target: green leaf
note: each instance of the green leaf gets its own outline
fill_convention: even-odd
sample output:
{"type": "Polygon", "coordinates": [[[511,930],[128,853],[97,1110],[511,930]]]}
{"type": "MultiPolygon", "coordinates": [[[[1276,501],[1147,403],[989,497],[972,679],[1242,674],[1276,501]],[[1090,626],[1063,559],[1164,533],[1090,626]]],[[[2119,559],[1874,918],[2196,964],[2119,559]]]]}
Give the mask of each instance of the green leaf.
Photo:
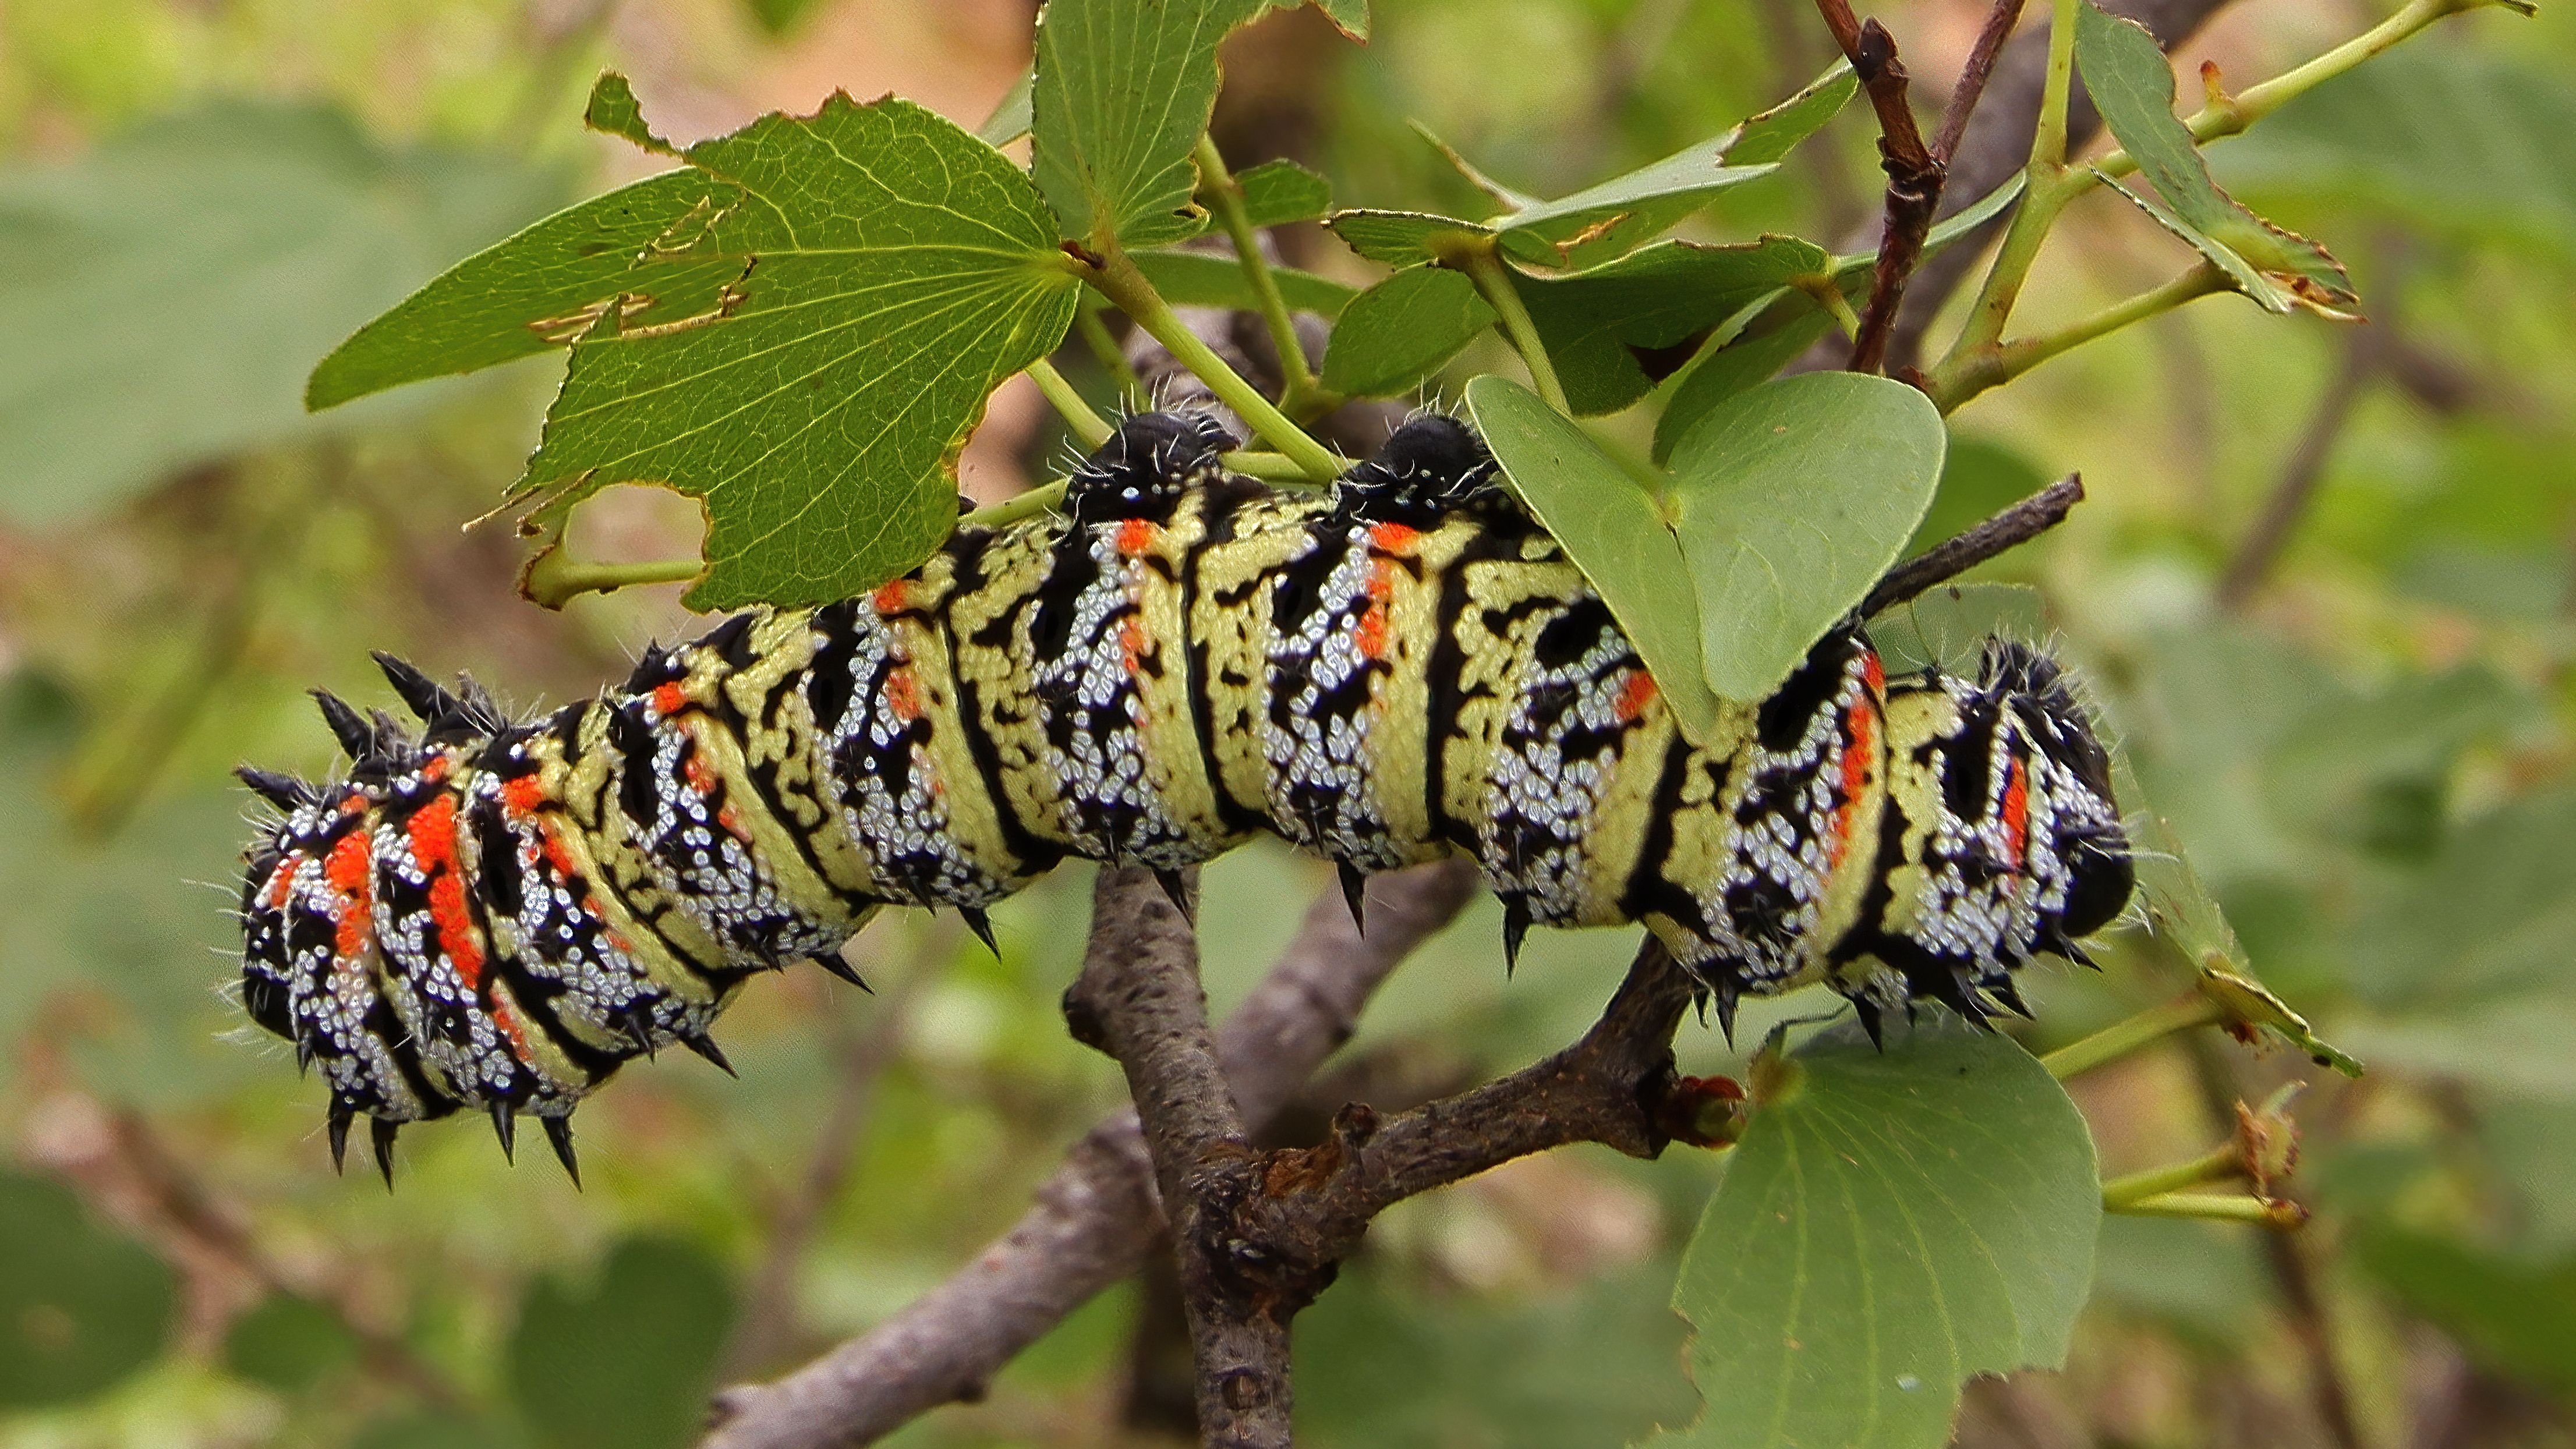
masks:
{"type": "Polygon", "coordinates": [[[457,255],[542,212],[559,198],[563,176],[502,154],[376,144],[339,110],[228,102],[168,117],[107,142],[74,162],[0,175],[0,457],[0,517],[27,526],[51,525],[112,507],[180,469],[230,453],[366,423],[365,416],[318,423],[305,417],[299,390],[311,359],[457,255]]]}
{"type": "Polygon", "coordinates": [[[2050,629],[2040,592],[2026,585],[1991,583],[1952,584],[1940,586],[1867,621],[1868,633],[1889,675],[1934,668],[1956,675],[1974,672],[1985,640],[1998,636],[2027,643],[2044,641],[2050,629]]]}
{"type": "Polygon", "coordinates": [[[1029,134],[1032,123],[1032,101],[1035,73],[1033,66],[1024,71],[975,131],[977,137],[998,149],[1029,134]]]}
{"type": "Polygon", "coordinates": [[[1592,270],[1557,279],[1522,279],[1517,285],[1575,412],[1581,416],[1613,412],[1632,404],[1686,363],[1721,324],[1795,279],[1811,277],[1824,285],[1835,259],[1822,248],[1795,237],[1767,235],[1756,241],[1722,246],[1675,240],[1651,245],[1592,270]]]}
{"type": "Polygon", "coordinates": [[[565,382],[519,488],[524,494],[567,483],[561,507],[617,482],[657,483],[706,500],[709,570],[687,599],[694,608],[822,602],[860,592],[919,563],[954,523],[953,460],[995,384],[1053,349],[1070,324],[1077,288],[1055,245],[1055,226],[1026,179],[993,150],[926,109],[893,98],[862,106],[836,95],[811,119],[771,115],[687,150],[691,168],[599,199],[466,262],[377,326],[432,329],[469,312],[486,338],[503,318],[579,334],[565,382]],[[611,269],[582,254],[648,235],[636,266],[611,269]],[[519,266],[531,267],[543,290],[508,280],[519,266]],[[655,305],[625,316],[639,291],[655,305]]]}
{"type": "Polygon", "coordinates": [[[716,1359],[735,1315],[734,1297],[722,1269],[701,1248],[671,1239],[631,1238],[615,1246],[594,1282],[584,1285],[547,1277],[530,1286],[507,1351],[507,1377],[513,1399],[552,1449],[648,1449],[692,1443],[703,1426],[706,1397],[714,1386],[716,1359]]]}
{"type": "MultiPolygon", "coordinates": [[[[1672,390],[1656,428],[1652,454],[1658,462],[1666,460],[1684,432],[1716,405],[1773,375],[1833,329],[1833,320],[1813,294],[1786,287],[1757,299],[1713,332],[1698,358],[1672,390]]],[[[1924,256],[1934,256],[2000,214],[2020,195],[2024,180],[2018,175],[1935,227],[1926,237],[1924,256]]],[[[1876,259],[1873,254],[1855,253],[1835,258],[1831,274],[1846,300],[1855,306],[1866,294],[1876,259]]]]}
{"type": "Polygon", "coordinates": [[[1355,41],[1365,42],[1370,36],[1369,0],[1314,0],[1315,7],[1327,16],[1345,36],[1355,41]]]}
{"type": "Polygon", "coordinates": [[[2576,923],[2576,882],[2566,865],[2576,858],[2576,794],[2561,789],[2514,801],[2457,829],[2420,874],[2392,888],[2377,891],[2357,916],[2346,945],[2353,988],[2375,1004],[2413,1016],[2441,1014],[2470,1002],[2548,989],[2566,994],[2566,943],[2576,923]]]}
{"type": "Polygon", "coordinates": [[[1518,493],[1594,586],[1625,632],[1689,738],[1703,742],[1717,739],[1724,706],[1708,688],[1700,666],[1700,630],[1689,570],[1658,499],[1599,450],[1578,426],[1509,378],[1488,374],[1470,381],[1464,399],[1477,428],[1518,493]]]}
{"type": "Polygon", "coordinates": [[[1401,268],[1443,258],[1486,237],[1499,238],[1502,250],[1522,264],[1580,270],[1612,261],[1671,229],[1724,190],[1770,173],[1781,155],[1828,120],[1849,98],[1855,86],[1846,67],[1836,67],[1799,94],[1725,132],[1630,173],[1551,201],[1534,201],[1488,177],[1426,130],[1421,132],[1471,181],[1510,209],[1485,223],[1412,211],[1358,210],[1339,212],[1326,224],[1359,255],[1401,268]]]}
{"type": "Polygon", "coordinates": [[[1938,412],[1920,391],[1892,380],[1847,373],[1815,373],[1770,381],[1726,401],[1697,422],[1673,450],[1671,504],[1681,554],[1688,564],[1699,611],[1706,682],[1720,697],[1749,702],[1762,700],[1796,667],[1819,636],[1863,598],[1911,536],[1939,481],[1946,437],[1938,412]]]}
{"type": "Polygon", "coordinates": [[[49,1181],[0,1171],[0,1302],[0,1410],[72,1403],[98,1394],[159,1355],[177,1295],[171,1271],[141,1246],[99,1228],[69,1190],[49,1181]]]}
{"type": "Polygon", "coordinates": [[[1491,227],[1479,223],[1428,213],[1360,209],[1339,211],[1326,220],[1325,226],[1361,257],[1399,268],[1410,267],[1456,255],[1460,247],[1472,247],[1493,234],[1491,227]]]}
{"type": "Polygon", "coordinates": [[[2334,315],[2357,298],[2343,269],[2320,245],[2264,221],[2218,188],[2187,126],[2175,115],[2171,63],[2150,32],[2134,21],[2110,15],[2089,2],[2077,7],[2075,47],[2078,66],[2104,121],[2163,200],[2158,205],[2127,186],[2114,185],[2229,276],[2239,290],[2276,314],[2304,306],[2334,315]]]}
{"type": "MultiPolygon", "coordinates": [[[[1228,254],[1197,251],[1158,251],[1135,254],[1132,259],[1167,303],[1254,311],[1259,303],[1239,262],[1228,254]]],[[[1271,270],[1285,302],[1292,310],[1312,312],[1329,320],[1339,315],[1358,293],[1345,284],[1298,269],[1274,266],[1271,270]]]]}
{"type": "Polygon", "coordinates": [[[457,264],[349,337],[313,368],[305,389],[305,406],[318,411],[404,383],[476,370],[572,344],[614,300],[630,327],[662,326],[707,313],[744,270],[740,258],[699,255],[692,246],[712,220],[740,205],[744,193],[699,171],[682,169],[637,182],[557,213],[457,264]]]}
{"type": "Polygon", "coordinates": [[[1227,34],[1265,9],[1264,0],[1164,0],[1153,5],[1127,0],[1050,0],[1040,17],[1033,98],[1034,174],[1066,237],[1136,249],[1184,239],[1201,229],[1205,215],[1192,199],[1198,178],[1190,157],[1209,120],[1218,85],[1217,48],[1227,34]]]}
{"type": "Polygon", "coordinates": [[[1820,1035],[1792,1057],[1756,1067],[1753,1116],[1687,1249],[1673,1304],[1694,1325],[1691,1370],[1708,1408],[1696,1426],[1648,1441],[1665,1449],[1765,1449],[1831,1445],[1846,1449],[1934,1449],[1947,1444],[1961,1385],[1973,1375],[2060,1365],[2089,1287],[2101,1209],[2092,1142],[2081,1114],[2049,1074],[2015,1043],[1934,1011],[1918,1027],[1892,1023],[1886,1052],[1848,1025],[1820,1035]]]}
{"type": "Polygon", "coordinates": [[[225,1365],[241,1377],[284,1393],[303,1393],[357,1360],[359,1344],[346,1325],[315,1304],[288,1294],[272,1296],[234,1322],[224,1339],[225,1365]]]}
{"type": "Polygon", "coordinates": [[[1464,273],[1431,266],[1418,266],[1398,272],[1358,295],[1344,310],[1331,336],[1321,375],[1323,387],[1350,397],[1394,396],[1412,391],[1496,321],[1496,315],[1464,273]]]}
{"type": "Polygon", "coordinates": [[[1257,228],[1320,220],[1332,209],[1330,182],[1325,177],[1291,160],[1284,158],[1265,162],[1235,174],[1235,181],[1242,194],[1249,224],[1257,228]]]}
{"type": "Polygon", "coordinates": [[[2293,100],[2216,155],[2216,168],[2232,190],[2261,196],[2369,208],[2448,235],[2498,240],[2576,261],[2576,173],[2560,158],[2565,138],[2576,134],[2576,91],[2563,66],[2513,53],[2437,44],[2402,46],[2293,100]]]}

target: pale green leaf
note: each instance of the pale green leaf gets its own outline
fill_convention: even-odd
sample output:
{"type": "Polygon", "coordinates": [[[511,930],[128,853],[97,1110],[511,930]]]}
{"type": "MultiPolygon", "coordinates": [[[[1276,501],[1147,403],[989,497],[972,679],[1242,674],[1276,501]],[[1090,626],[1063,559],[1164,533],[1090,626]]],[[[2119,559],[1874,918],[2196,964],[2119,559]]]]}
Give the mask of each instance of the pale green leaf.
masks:
{"type": "Polygon", "coordinates": [[[2037,590],[2025,585],[1993,583],[1949,583],[1935,588],[1866,621],[1869,636],[1889,675],[1933,668],[1957,675],[1974,674],[1985,641],[1996,636],[2034,645],[2047,639],[2049,627],[2044,604],[2037,590]]]}
{"type": "Polygon", "coordinates": [[[1813,373],[1767,382],[1719,404],[1683,435],[1673,452],[1671,498],[1680,551],[1687,561],[1700,615],[1707,684],[1720,696],[1749,702],[1764,698],[1802,661],[1815,639],[1857,604],[1897,556],[1927,508],[1940,476],[1946,437],[1938,412],[1920,391],[1892,380],[1847,373],[1813,373]]]}
{"type": "MultiPolygon", "coordinates": [[[[1255,310],[1259,302],[1237,259],[1224,253],[1176,250],[1140,253],[1132,257],[1138,268],[1166,301],[1178,305],[1255,310]]],[[[1270,269],[1283,298],[1292,311],[1308,311],[1329,319],[1338,316],[1358,292],[1342,283],[1297,269],[1275,266],[1270,269]]]]}
{"type": "Polygon", "coordinates": [[[1755,165],[1777,161],[1840,112],[1858,90],[1858,84],[1847,61],[1837,61],[1814,81],[1792,96],[1739,124],[1734,142],[1725,149],[1729,162],[1741,165],[1755,165]]]}
{"type": "Polygon", "coordinates": [[[1369,0],[1314,0],[1316,8],[1326,15],[1343,34],[1353,40],[1365,42],[1370,36],[1369,0]]]}
{"type": "Polygon", "coordinates": [[[1033,66],[1021,74],[975,131],[976,137],[999,149],[1029,134],[1032,123],[1032,97],[1035,75],[1033,66]]]}
{"type": "Polygon", "coordinates": [[[1417,266],[1397,273],[1357,296],[1342,313],[1330,339],[1320,380],[1327,389],[1350,396],[1396,396],[1410,391],[1436,372],[1497,318],[1465,274],[1432,266],[1417,266]]]}
{"type": "Polygon", "coordinates": [[[1936,1010],[1915,1027],[1891,1020],[1885,1052],[1849,1025],[1823,1034],[1789,1058],[1757,1068],[1753,1116],[1687,1249],[1673,1304],[1694,1326],[1690,1366],[1707,1408],[1696,1425],[1648,1441],[1661,1449],[1933,1449],[1948,1443],[1960,1388],[1971,1376],[2061,1364],[2089,1288],[2101,1211],[2093,1145],[2082,1115],[2044,1068],[2007,1037],[1975,1030],[1936,1010]]]}
{"type": "Polygon", "coordinates": [[[1249,225],[1257,228],[1320,220],[1331,211],[1331,186],[1324,176],[1283,157],[1235,173],[1235,181],[1242,194],[1249,225]]]}
{"type": "Polygon", "coordinates": [[[1359,256],[1399,268],[1408,267],[1454,255],[1461,246],[1472,246],[1493,233],[1483,224],[1427,213],[1357,209],[1336,212],[1325,225],[1359,256]]]}
{"type": "MultiPolygon", "coordinates": [[[[687,151],[701,194],[646,252],[654,265],[733,268],[712,304],[669,324],[641,325],[607,305],[628,287],[609,277],[594,298],[601,319],[583,334],[522,488],[575,483],[574,498],[619,482],[661,483],[707,501],[709,571],[689,597],[695,608],[826,601],[862,591],[917,564],[947,533],[954,519],[953,459],[995,384],[1053,349],[1071,322],[1076,287],[1055,246],[1056,227],[1023,175],[989,147],[928,110],[893,98],[862,106],[836,96],[810,119],[772,115],[687,151]]],[[[685,187],[670,182],[666,205],[687,199],[685,187]]]]}
{"type": "Polygon", "coordinates": [[[706,1398],[715,1386],[716,1361],[735,1312],[734,1298],[719,1264],[693,1244],[668,1239],[632,1238],[617,1245],[590,1284],[547,1277],[531,1284],[509,1343],[506,1362],[510,1394],[552,1449],[649,1449],[693,1443],[703,1425],[706,1398]]]}
{"type": "Polygon", "coordinates": [[[1471,380],[1464,393],[1471,417],[1515,489],[1598,591],[1643,661],[1686,734],[1702,742],[1716,739],[1724,706],[1705,684],[1700,663],[1700,633],[1689,570],[1657,498],[1597,448],[1575,423],[1552,410],[1530,390],[1507,378],[1489,374],[1471,380]]]}
{"type": "Polygon", "coordinates": [[[2077,7],[2075,46],[2078,67],[2106,124],[2162,199],[2159,207],[2125,186],[2120,189],[2227,273],[2246,294],[2271,311],[2284,312],[2301,305],[2332,313],[2356,300],[2344,270],[2320,245],[2266,222],[2218,188],[2186,125],[2175,115],[2171,63],[2152,35],[2134,21],[2112,16],[2088,1],[2077,7]]]}
{"type": "Polygon", "coordinates": [[[1517,284],[1575,413],[1585,415],[1613,412],[1632,404],[1681,367],[1718,326],[1795,279],[1810,277],[1825,285],[1835,258],[1821,247],[1794,237],[1768,235],[1752,242],[1724,246],[1672,240],[1648,246],[1592,270],[1557,279],[1525,278],[1517,284]]]}
{"type": "Polygon", "coordinates": [[[67,163],[0,175],[0,456],[0,516],[25,525],[48,525],[113,506],[176,471],[238,450],[345,429],[367,418],[308,420],[300,399],[311,360],[456,256],[540,214],[560,198],[563,177],[496,153],[380,146],[337,110],[227,102],[158,120],[67,163]]]}
{"type": "Polygon", "coordinates": [[[1265,9],[1264,0],[1168,0],[1150,5],[1128,0],[1051,0],[1040,15],[1033,95],[1034,177],[1061,222],[1061,236],[1138,249],[1187,238],[1202,229],[1204,214],[1192,199],[1198,179],[1191,155],[1209,120],[1218,85],[1217,47],[1227,34],[1265,9]]]}

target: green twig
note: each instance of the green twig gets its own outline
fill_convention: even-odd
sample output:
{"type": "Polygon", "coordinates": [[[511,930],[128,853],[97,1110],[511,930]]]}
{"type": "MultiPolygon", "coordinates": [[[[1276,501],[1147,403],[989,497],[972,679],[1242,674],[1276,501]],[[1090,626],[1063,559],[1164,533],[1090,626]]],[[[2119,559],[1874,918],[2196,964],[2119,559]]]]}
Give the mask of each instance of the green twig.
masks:
{"type": "Polygon", "coordinates": [[[707,570],[703,559],[654,560],[633,562],[599,563],[573,559],[559,542],[536,553],[522,573],[521,594],[542,607],[559,610],[574,597],[589,592],[608,593],[627,586],[692,582],[707,570]]]}
{"type": "Polygon", "coordinates": [[[2307,1210],[2295,1201],[2238,1194],[2170,1193],[2115,1205],[2106,1201],[2104,1211],[2126,1216],[2211,1220],[2247,1223],[2288,1231],[2304,1226],[2308,1219],[2307,1210]]]}
{"type": "Polygon", "coordinates": [[[1222,454],[1219,462],[1229,471],[1266,481],[1299,486],[1311,486],[1316,482],[1292,459],[1280,453],[1243,451],[1222,454]]]}
{"type": "Polygon", "coordinates": [[[1520,354],[1542,399],[1559,413],[1571,416],[1570,405],[1533,321],[1491,238],[1479,238],[1472,244],[1462,246],[1441,260],[1467,274],[1499,316],[1505,336],[1520,354]]]}
{"type": "Polygon", "coordinates": [[[1944,414],[1953,411],[1984,391],[2010,381],[2053,357],[2135,323],[2175,309],[2193,300],[2229,289],[2229,280],[2217,266],[2203,261],[2165,284],[2123,300],[2062,329],[1946,357],[1931,373],[1927,390],[1944,414]]]}
{"type": "Polygon", "coordinates": [[[2052,13],[2044,87],[2037,116],[2029,162],[2035,189],[2043,171],[2052,175],[2065,164],[2071,91],[2074,71],[2075,32],[2081,0],[2055,0],[2052,13]]]}
{"type": "Polygon", "coordinates": [[[1218,400],[1235,411],[1265,442],[1294,461],[1308,477],[1320,482],[1336,477],[1349,465],[1292,421],[1188,328],[1123,252],[1112,250],[1104,255],[1082,257],[1082,275],[1203,382],[1218,400]]]}
{"type": "Polygon", "coordinates": [[[1047,360],[1039,359],[1025,370],[1086,451],[1097,449],[1113,435],[1114,427],[1089,405],[1067,379],[1047,360]]]}
{"type": "Polygon", "coordinates": [[[2103,1183],[2102,1194],[2105,1210],[2118,1211],[2139,1201],[2245,1175],[2244,1155],[2238,1143],[2231,1141],[2200,1157],[2181,1163],[2124,1175],[2103,1183]]]}
{"type": "Polygon", "coordinates": [[[959,527],[976,526],[999,529],[1057,509],[1061,505],[1067,486],[1065,479],[1056,481],[1027,490],[1001,502],[971,511],[958,520],[959,527]]]}
{"type": "Polygon", "coordinates": [[[1131,408],[1141,407],[1147,399],[1147,389],[1111,333],[1097,308],[1085,306],[1076,309],[1075,330],[1117,387],[1124,405],[1131,408]]]}
{"type": "Polygon", "coordinates": [[[1237,259],[1278,354],[1284,384],[1281,407],[1292,416],[1309,417],[1328,411],[1341,400],[1320,390],[1272,268],[1249,221],[1242,191],[1211,138],[1203,133],[1193,156],[1201,177],[1197,195],[1212,210],[1234,246],[1237,259]]]}
{"type": "Polygon", "coordinates": [[[2225,1012],[2218,1002],[2196,990],[2163,1005],[2141,1012],[2041,1058],[2042,1066],[2061,1081],[2132,1054],[2171,1034],[2224,1020],[2225,1012]]]}

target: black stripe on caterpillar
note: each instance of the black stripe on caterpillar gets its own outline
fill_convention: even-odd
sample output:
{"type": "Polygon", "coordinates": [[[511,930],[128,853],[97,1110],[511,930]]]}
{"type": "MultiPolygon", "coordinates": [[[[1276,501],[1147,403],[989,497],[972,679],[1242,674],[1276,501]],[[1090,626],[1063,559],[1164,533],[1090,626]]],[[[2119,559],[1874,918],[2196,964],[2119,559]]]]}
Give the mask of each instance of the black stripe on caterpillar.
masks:
{"type": "Polygon", "coordinates": [[[1177,872],[1267,830],[1359,877],[1459,852],[1472,856],[1505,904],[1507,954],[1531,923],[1573,927],[1643,922],[1705,986],[1729,1028],[1737,998],[1822,981],[1848,997],[1873,1032],[1883,1011],[1936,1000],[1974,1019],[2021,1006],[2010,972],[2041,951],[2067,955],[2124,907],[2133,881],[2101,744],[2058,666],[2021,644],[1990,639],[1974,678],[1932,670],[1890,679],[1857,623],[1832,630],[1772,697],[1728,710],[1716,741],[1691,745],[1599,595],[1507,491],[1474,434],[1448,417],[1417,418],[1328,492],[1279,492],[1220,468],[1233,439],[1203,415],[1133,416],[1070,480],[1064,516],[959,531],[929,563],[867,596],[812,610],[752,610],[678,649],[650,651],[623,687],[532,721],[511,722],[471,683],[452,693],[396,659],[378,658],[423,732],[319,696],[353,769],[325,786],[246,769],[242,777],[283,812],[250,849],[242,899],[245,1006],[325,1075],[335,1162],[354,1118],[368,1116],[387,1175],[395,1127],[470,1106],[489,1110],[506,1149],[519,1111],[539,1117],[570,1169],[570,1110],[627,1059],[677,1041],[719,1061],[709,1027],[746,978],[805,957],[842,971],[836,949],[880,907],[951,906],[989,938],[984,911],[1066,855],[1177,872]]]}

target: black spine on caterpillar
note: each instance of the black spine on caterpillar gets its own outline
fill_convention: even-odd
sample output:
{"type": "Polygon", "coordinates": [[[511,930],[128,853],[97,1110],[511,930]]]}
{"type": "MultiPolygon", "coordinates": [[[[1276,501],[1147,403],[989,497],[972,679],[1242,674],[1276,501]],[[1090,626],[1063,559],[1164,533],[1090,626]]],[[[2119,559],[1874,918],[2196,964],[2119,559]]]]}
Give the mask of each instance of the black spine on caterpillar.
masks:
{"type": "Polygon", "coordinates": [[[1199,415],[1136,415],[1070,480],[1064,516],[959,533],[925,566],[860,600],[732,617],[691,645],[649,653],[622,688],[531,722],[510,724],[478,689],[445,690],[398,661],[381,661],[422,735],[323,696],[324,717],[355,761],[347,778],[319,786],[247,769],[243,778],[281,813],[250,850],[243,897],[245,1006],[326,1076],[335,1154],[356,1116],[369,1116],[387,1170],[394,1126],[470,1106],[489,1112],[506,1148],[518,1112],[538,1115],[569,1166],[571,1107],[627,1059],[679,1043],[714,1058],[712,1021],[751,974],[834,952],[879,907],[949,906],[970,920],[1066,855],[1178,871],[1266,830],[1359,876],[1463,851],[1506,901],[1507,950],[1530,925],[1646,924],[1731,1015],[1737,998],[1823,981],[1864,1015],[1932,999],[1974,1017],[2020,1005],[2009,973],[2041,951],[2065,955],[2124,908],[2132,883],[2102,746],[2062,674],[2044,655],[1996,640],[1973,678],[1933,671],[1889,679],[1861,629],[1835,630],[1771,699],[1729,710],[1714,740],[1687,741],[1609,611],[1544,530],[1503,491],[1482,442],[1451,418],[1417,417],[1327,494],[1277,491],[1221,470],[1232,437],[1199,415]]]}

